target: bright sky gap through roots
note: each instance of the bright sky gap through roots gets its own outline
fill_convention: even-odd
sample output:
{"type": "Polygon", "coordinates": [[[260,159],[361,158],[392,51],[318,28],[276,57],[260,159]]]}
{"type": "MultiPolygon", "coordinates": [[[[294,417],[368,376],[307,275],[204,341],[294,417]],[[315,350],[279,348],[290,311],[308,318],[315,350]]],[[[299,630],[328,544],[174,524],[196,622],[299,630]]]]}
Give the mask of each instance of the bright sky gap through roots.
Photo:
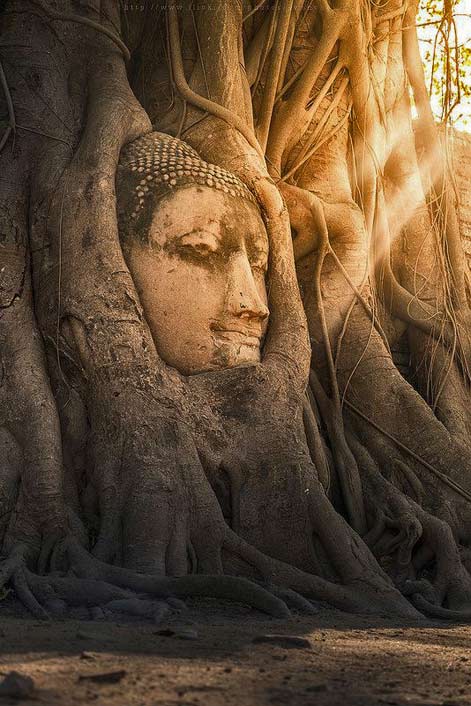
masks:
{"type": "Polygon", "coordinates": [[[417,19],[420,47],[428,86],[430,90],[432,108],[438,122],[443,121],[448,109],[454,105],[449,116],[449,123],[458,130],[471,132],[471,0],[449,0],[452,21],[441,22],[444,15],[444,6],[448,6],[448,0],[421,0],[419,13],[417,19]],[[458,60],[458,78],[456,74],[456,60],[458,60]],[[449,49],[447,62],[446,42],[449,49]],[[447,73],[448,75],[448,93],[447,90],[447,73]]]}

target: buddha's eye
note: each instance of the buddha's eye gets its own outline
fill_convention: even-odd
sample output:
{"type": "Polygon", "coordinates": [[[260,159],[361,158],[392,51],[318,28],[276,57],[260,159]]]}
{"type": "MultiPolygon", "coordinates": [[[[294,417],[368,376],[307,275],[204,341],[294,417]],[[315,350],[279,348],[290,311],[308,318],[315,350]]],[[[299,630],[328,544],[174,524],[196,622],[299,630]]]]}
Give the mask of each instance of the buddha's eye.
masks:
{"type": "Polygon", "coordinates": [[[187,254],[203,258],[207,257],[219,250],[219,240],[214,234],[206,231],[194,231],[183,235],[178,239],[178,250],[180,254],[187,254]]]}

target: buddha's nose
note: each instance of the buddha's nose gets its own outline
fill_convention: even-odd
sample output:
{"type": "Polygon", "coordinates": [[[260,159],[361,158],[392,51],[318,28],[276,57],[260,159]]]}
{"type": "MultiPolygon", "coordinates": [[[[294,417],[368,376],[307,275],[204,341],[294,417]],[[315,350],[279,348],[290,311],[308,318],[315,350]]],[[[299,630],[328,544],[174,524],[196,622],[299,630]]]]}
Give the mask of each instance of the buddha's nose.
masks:
{"type": "Polygon", "coordinates": [[[226,308],[229,313],[243,319],[257,319],[263,321],[268,317],[269,311],[257,288],[251,267],[247,257],[245,253],[234,253],[231,258],[231,263],[228,281],[226,300],[226,308]]]}

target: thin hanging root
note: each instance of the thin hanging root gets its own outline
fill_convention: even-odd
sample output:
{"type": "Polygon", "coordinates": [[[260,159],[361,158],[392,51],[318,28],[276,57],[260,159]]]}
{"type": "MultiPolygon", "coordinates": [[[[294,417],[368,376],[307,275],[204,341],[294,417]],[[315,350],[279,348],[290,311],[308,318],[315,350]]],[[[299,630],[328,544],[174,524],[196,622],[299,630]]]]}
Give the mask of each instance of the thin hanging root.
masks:
{"type": "Polygon", "coordinates": [[[327,494],[330,486],[330,472],[327,460],[322,446],[320,433],[318,428],[316,419],[308,392],[306,392],[303,401],[303,420],[307,443],[310,453],[315,465],[319,479],[327,494]]]}
{"type": "Polygon", "coordinates": [[[328,227],[321,199],[313,193],[291,184],[286,184],[283,177],[277,184],[287,204],[291,225],[298,233],[293,243],[293,247],[296,261],[314,251],[318,246],[317,233],[327,233],[327,255],[331,256],[361,305],[379,333],[388,351],[389,343],[376,315],[360,291],[369,276],[366,268],[365,275],[359,289],[352,280],[331,244],[328,235],[328,227]]]}
{"type": "Polygon", "coordinates": [[[13,102],[12,99],[8,84],[1,61],[0,62],[0,82],[7,104],[9,123],[0,141],[0,153],[11,135],[10,134],[15,132],[16,126],[16,120],[13,102]]]}
{"type": "Polygon", "coordinates": [[[310,384],[328,432],[332,448],[332,452],[344,501],[347,509],[350,524],[361,536],[365,533],[367,528],[361,481],[357,464],[350,450],[345,436],[341,409],[336,407],[334,403],[326,394],[314,370],[310,369],[310,384]]]}
{"type": "MultiPolygon", "coordinates": [[[[291,221],[294,227],[300,226],[300,237],[309,243],[309,228],[316,232],[318,240],[317,255],[314,274],[315,290],[320,324],[329,374],[330,390],[330,399],[316,378],[313,382],[315,395],[329,432],[343,496],[351,525],[362,535],[366,530],[366,521],[360,479],[355,461],[344,438],[343,421],[335,365],[325,312],[321,286],[321,277],[324,260],[331,249],[323,205],[320,199],[311,193],[289,185],[284,185],[281,190],[291,208],[291,221]]],[[[316,375],[311,371],[311,380],[316,375]]]]}
{"type": "MultiPolygon", "coordinates": [[[[435,337],[444,337],[448,345],[454,349],[456,343],[455,327],[452,322],[444,321],[439,331],[436,324],[440,322],[435,311],[428,305],[409,292],[398,283],[391,269],[389,248],[378,260],[377,272],[382,283],[382,292],[385,300],[389,302],[393,314],[398,318],[435,337]]],[[[382,218],[379,234],[374,237],[380,248],[384,250],[384,242],[388,235],[387,226],[384,222],[384,204],[378,204],[378,197],[383,198],[378,189],[378,175],[381,171],[377,156],[380,152],[378,141],[371,132],[371,125],[379,123],[382,105],[381,100],[376,107],[379,113],[377,121],[370,121],[370,128],[360,130],[363,147],[362,158],[367,161],[364,165],[363,184],[360,188],[369,232],[378,232],[377,222],[373,230],[373,222],[377,220],[379,214],[382,218]],[[369,197],[365,190],[371,188],[369,197]]],[[[409,76],[416,98],[419,113],[423,112],[422,121],[433,123],[428,97],[423,82],[415,69],[421,68],[420,59],[415,60],[418,56],[416,36],[408,30],[405,34],[405,58],[409,76]]],[[[461,285],[462,279],[457,252],[460,248],[455,244],[457,228],[449,226],[451,245],[453,272],[459,274],[453,279],[461,285]]],[[[353,103],[358,115],[366,117],[369,102],[361,99],[362,91],[355,89],[353,93],[353,103]]],[[[353,70],[356,64],[351,60],[347,63],[350,73],[351,83],[355,83],[353,70]]],[[[436,131],[434,123],[429,132],[431,141],[435,140],[436,131]]],[[[463,356],[466,362],[470,355],[469,348],[463,347],[463,356]]],[[[456,286],[459,301],[463,300],[460,286],[456,286]]],[[[453,210],[446,207],[446,216],[453,210]]]]}
{"type": "MultiPolygon", "coordinates": [[[[410,292],[398,282],[392,270],[388,253],[378,268],[381,275],[382,298],[389,303],[390,311],[393,316],[438,340],[443,338],[443,342],[453,350],[457,349],[456,330],[456,325],[453,320],[448,320],[442,316],[440,312],[433,310],[431,306],[410,292]]],[[[464,359],[463,366],[467,366],[471,356],[469,344],[465,341],[461,341],[461,352],[464,359]]]]}
{"type": "Polygon", "coordinates": [[[259,0],[259,2],[248,12],[243,17],[243,23],[244,23],[253,15],[265,4],[266,0],[259,0]]]}
{"type": "MultiPolygon", "coordinates": [[[[306,142],[295,162],[286,174],[281,178],[286,181],[296,174],[301,168],[314,154],[327,139],[338,133],[350,116],[351,105],[342,120],[328,133],[323,132],[332,114],[337,108],[349,83],[348,77],[344,77],[337,89],[325,112],[320,119],[318,124],[312,134],[306,142]]],[[[310,109],[314,115],[315,113],[316,101],[310,109]]]]}
{"type": "Polygon", "coordinates": [[[196,107],[211,114],[227,123],[242,134],[247,141],[259,154],[263,159],[263,152],[251,128],[237,115],[223,106],[216,103],[195,93],[189,86],[185,77],[181,51],[179,31],[178,14],[176,6],[173,3],[168,6],[168,25],[172,70],[175,84],[182,98],[196,107]]]}
{"type": "Polygon", "coordinates": [[[130,51],[120,37],[103,25],[88,18],[76,14],[59,12],[54,10],[41,0],[33,0],[34,3],[39,6],[48,17],[53,20],[82,24],[103,34],[116,44],[123,54],[126,60],[129,61],[131,57],[130,51]]]}
{"type": "Polygon", "coordinates": [[[289,63],[295,34],[298,21],[302,22],[303,10],[305,4],[304,0],[295,0],[293,4],[287,37],[285,42],[279,74],[277,88],[276,90],[275,103],[278,99],[279,93],[282,90],[287,68],[289,63]]]}
{"type": "Polygon", "coordinates": [[[371,419],[360,410],[352,403],[344,397],[344,404],[350,408],[353,412],[380,432],[389,439],[399,448],[417,461],[425,468],[431,472],[435,477],[439,478],[442,482],[469,502],[471,502],[471,494],[467,491],[455,481],[442,473],[431,464],[404,444],[397,439],[386,430],[371,419]]]}
{"type": "Polygon", "coordinates": [[[322,70],[334,46],[342,34],[348,18],[348,13],[342,10],[332,10],[327,2],[321,2],[318,7],[322,17],[324,26],[321,38],[316,49],[310,57],[294,85],[289,98],[278,106],[278,110],[273,115],[268,142],[267,155],[276,170],[280,172],[282,157],[292,135],[301,113],[305,111],[312,89],[322,70]]]}
{"type": "MultiPolygon", "coordinates": [[[[290,175],[299,170],[324,144],[333,138],[339,133],[350,118],[352,106],[350,102],[347,107],[344,115],[340,122],[328,132],[321,136],[321,139],[312,146],[309,151],[295,167],[290,171],[290,175]]],[[[288,174],[283,176],[283,180],[288,179],[288,174]]]]}
{"type": "Polygon", "coordinates": [[[258,131],[259,143],[264,151],[267,144],[269,130],[272,114],[285,48],[293,5],[293,0],[284,0],[281,7],[276,29],[274,41],[274,49],[271,53],[271,59],[264,88],[258,124],[258,131]]]}
{"type": "Polygon", "coordinates": [[[408,483],[415,494],[415,501],[420,505],[425,495],[425,490],[420,480],[410,467],[399,459],[396,459],[393,464],[393,467],[397,468],[402,474],[405,478],[408,483]]]}
{"type": "Polygon", "coordinates": [[[247,76],[252,96],[256,94],[260,81],[262,77],[266,61],[272,47],[276,27],[276,23],[278,11],[278,7],[275,3],[254,38],[253,49],[247,53],[247,76]]]}
{"type": "Polygon", "coordinates": [[[291,614],[285,603],[252,582],[244,578],[219,575],[194,575],[175,578],[166,578],[142,575],[129,570],[103,563],[93,558],[74,540],[68,540],[67,546],[75,573],[85,577],[97,579],[106,583],[140,593],[145,593],[162,598],[173,596],[178,598],[197,597],[211,597],[229,600],[247,604],[277,618],[287,618],[291,614]]]}

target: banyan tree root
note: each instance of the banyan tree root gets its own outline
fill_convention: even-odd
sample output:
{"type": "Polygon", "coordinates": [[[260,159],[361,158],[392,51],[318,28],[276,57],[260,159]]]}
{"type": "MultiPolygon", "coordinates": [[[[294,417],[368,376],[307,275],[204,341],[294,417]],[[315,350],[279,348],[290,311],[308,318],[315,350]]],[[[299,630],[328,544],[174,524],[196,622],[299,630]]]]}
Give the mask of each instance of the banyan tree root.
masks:
{"type": "MultiPolygon", "coordinates": [[[[425,405],[420,407],[415,391],[402,380],[394,387],[392,377],[400,377],[393,366],[386,363],[390,356],[387,345],[383,348],[378,339],[382,329],[375,320],[368,333],[367,317],[362,316],[361,343],[357,339],[361,326],[355,327],[359,307],[353,303],[353,289],[344,275],[354,270],[354,279],[362,276],[362,268],[355,265],[362,263],[367,269],[366,258],[361,251],[365,242],[370,242],[370,256],[374,256],[377,266],[374,296],[380,299],[386,310],[384,318],[389,324],[388,335],[393,339],[397,335],[393,327],[402,332],[407,329],[410,343],[420,334],[423,346],[414,345],[414,357],[422,368],[420,375],[428,383],[422,387],[438,389],[438,398],[444,387],[439,377],[455,365],[454,354],[461,347],[461,364],[466,374],[466,359],[469,355],[469,344],[456,340],[463,331],[457,332],[468,314],[454,312],[455,297],[449,295],[450,282],[459,280],[462,266],[459,261],[454,273],[452,257],[443,269],[435,251],[440,251],[440,238],[434,244],[429,237],[432,228],[418,230],[418,220],[411,217],[403,237],[403,247],[410,255],[402,274],[402,285],[397,279],[399,268],[393,273],[390,260],[388,228],[392,228],[400,214],[405,222],[415,213],[409,207],[402,210],[395,201],[398,192],[403,199],[420,201],[422,190],[415,163],[414,141],[407,138],[412,135],[409,104],[405,122],[400,122],[400,110],[392,110],[395,100],[404,109],[405,97],[394,97],[394,88],[379,95],[381,71],[367,65],[366,53],[360,48],[375,40],[371,25],[357,16],[355,37],[349,35],[347,56],[345,38],[340,38],[339,57],[348,67],[355,113],[352,127],[355,133],[353,149],[357,165],[356,179],[358,191],[357,197],[366,218],[366,237],[361,237],[361,223],[352,237],[350,219],[339,229],[331,215],[336,210],[339,215],[346,204],[333,203],[333,184],[340,184],[335,196],[339,202],[351,198],[350,188],[343,195],[341,185],[349,180],[346,162],[342,150],[342,135],[340,121],[331,141],[323,150],[319,145],[318,157],[299,170],[294,179],[295,186],[288,184],[288,206],[291,189],[294,205],[293,213],[302,204],[299,186],[308,192],[305,201],[312,197],[310,190],[322,198],[329,216],[327,221],[334,247],[341,255],[334,259],[344,268],[336,273],[333,263],[323,272],[322,293],[315,296],[315,307],[310,305],[309,294],[318,283],[314,259],[307,261],[310,251],[319,252],[321,228],[316,224],[312,233],[301,231],[298,249],[301,258],[307,258],[299,265],[306,274],[302,279],[313,348],[313,365],[327,388],[331,382],[329,373],[328,346],[336,347],[343,354],[337,358],[338,383],[346,399],[354,398],[357,410],[368,400],[370,419],[388,418],[388,409],[394,410],[393,417],[384,426],[399,439],[406,454],[408,445],[415,449],[408,458],[415,454],[415,464],[420,463],[421,452],[424,458],[423,467],[446,482],[448,475],[454,475],[467,488],[469,471],[469,444],[455,444],[456,435],[449,438],[446,431],[425,405]],[[387,159],[386,180],[395,181],[396,193],[391,184],[387,195],[391,203],[385,203],[382,187],[383,176],[382,165],[387,159]],[[319,335],[322,301],[328,313],[329,327],[328,337],[319,335]],[[397,121],[391,135],[387,135],[386,121],[381,118],[385,103],[391,114],[389,120],[397,121]],[[402,423],[401,409],[409,415],[413,409],[418,411],[408,427],[402,423]],[[444,440],[439,451],[432,434],[432,428],[444,440]],[[382,387],[385,380],[390,380],[388,397],[382,395],[382,387]],[[428,359],[436,360],[447,361],[440,365],[429,365],[428,359]],[[430,274],[438,271],[441,277],[437,284],[430,274]],[[417,437],[411,431],[412,424],[421,428],[417,437]],[[423,269],[424,253],[431,256],[423,269]],[[367,390],[370,384],[375,389],[376,397],[367,390]],[[390,313],[402,322],[388,320],[390,313]],[[418,448],[417,439],[422,440],[422,449],[418,448]],[[434,464],[442,469],[435,473],[434,464]],[[432,351],[426,358],[424,350],[432,351]],[[389,208],[390,223],[386,217],[389,208]],[[346,176],[343,183],[340,174],[346,176]]],[[[427,492],[415,496],[424,507],[429,507],[432,515],[416,505],[412,506],[409,498],[396,488],[392,488],[387,502],[383,503],[381,492],[377,489],[368,495],[370,529],[364,537],[379,557],[397,553],[403,563],[410,565],[413,557],[423,545],[436,546],[430,558],[435,570],[433,602],[467,606],[469,578],[457,558],[457,543],[460,532],[453,538],[448,516],[442,518],[436,504],[441,492],[446,495],[452,481],[439,489],[432,482],[426,485],[427,492]],[[452,564],[447,564],[440,547],[446,547],[445,552],[454,557],[452,564]],[[438,590],[443,575],[448,575],[448,581],[438,590]],[[439,533],[435,525],[438,521],[441,528],[439,533]],[[456,582],[449,580],[452,575],[456,576],[456,582]]],[[[393,19],[400,16],[402,3],[392,2],[392,16],[383,17],[381,11],[372,14],[373,29],[376,20],[384,28],[383,22],[391,22],[388,33],[391,38],[380,48],[376,47],[372,54],[379,63],[385,46],[393,64],[395,51],[400,66],[402,49],[400,41],[393,41],[394,33],[402,34],[402,26],[393,19]],[[393,15],[396,4],[399,14],[393,15]]],[[[469,393],[448,397],[448,409],[453,409],[453,416],[464,428],[468,419],[469,393]]],[[[290,143],[283,144],[284,125],[281,119],[279,132],[273,135],[275,169],[279,167],[282,180],[287,175],[283,173],[283,161],[277,159],[285,148],[289,153],[290,143]]],[[[355,425],[355,431],[370,449],[381,446],[382,430],[365,429],[355,425]],[[376,443],[369,441],[376,435],[381,440],[376,443]]],[[[299,111],[317,103],[312,94],[310,105],[306,99],[313,87],[299,85],[297,95],[305,93],[299,111]]],[[[388,455],[380,455],[373,472],[379,475],[382,467],[391,465],[391,446],[388,455]]],[[[416,7],[412,2],[407,26],[409,34],[415,34],[413,18],[416,7]]],[[[442,237],[452,237],[452,255],[457,263],[456,237],[449,233],[442,237]]],[[[292,108],[289,100],[279,108],[279,115],[292,108]]],[[[448,197],[441,202],[446,212],[452,208],[448,197]]],[[[323,41],[312,52],[322,58],[323,41]]],[[[442,411],[440,417],[448,428],[453,428],[442,411]]],[[[450,503],[457,506],[456,495],[452,493],[450,503]]],[[[290,165],[288,176],[297,173],[290,165]]],[[[351,11],[356,12],[359,6],[352,4],[351,11]]],[[[369,308],[357,297],[367,313],[369,308]]],[[[349,442],[354,449],[355,438],[349,442]]],[[[367,477],[363,482],[368,487],[367,477]]],[[[317,397],[322,397],[322,389],[317,397]]]]}
{"type": "MultiPolygon", "coordinates": [[[[195,575],[173,578],[144,575],[101,562],[93,557],[73,538],[67,538],[61,542],[62,561],[67,558],[71,575],[61,576],[41,576],[34,573],[27,566],[28,545],[17,545],[2,565],[0,571],[0,583],[2,587],[10,582],[20,600],[37,618],[48,618],[47,607],[54,608],[54,603],[60,601],[69,606],[105,606],[113,601],[134,599],[138,597],[168,598],[211,597],[244,603],[277,618],[287,618],[290,614],[286,602],[262,587],[244,578],[219,575],[195,575]]],[[[298,609],[302,603],[302,598],[284,595],[298,609]]]]}
{"type": "Polygon", "coordinates": [[[268,557],[233,533],[226,539],[225,546],[228,552],[238,555],[248,564],[256,569],[269,582],[292,590],[315,601],[320,601],[351,613],[384,615],[400,617],[404,619],[421,620],[421,614],[410,605],[384,574],[374,574],[367,565],[350,582],[334,583],[317,576],[305,572],[289,564],[268,557]]]}
{"type": "Polygon", "coordinates": [[[367,451],[350,435],[350,442],[359,462],[365,487],[371,524],[368,532],[364,539],[380,562],[388,566],[388,572],[403,594],[410,597],[411,601],[419,610],[432,617],[459,618],[468,621],[471,614],[471,577],[461,559],[458,541],[454,536],[449,522],[429,513],[419,503],[425,490],[413,470],[400,461],[396,462],[408,488],[408,495],[381,475],[367,451]]]}
{"type": "MultiPolygon", "coordinates": [[[[399,595],[385,575],[375,574],[367,565],[369,561],[365,554],[364,571],[350,575],[350,583],[336,584],[302,571],[290,565],[267,556],[227,529],[223,545],[224,550],[239,557],[255,569],[264,580],[261,584],[237,576],[211,575],[192,575],[173,578],[141,574],[100,561],[87,552],[73,536],[61,540],[54,564],[55,571],[50,575],[40,576],[28,568],[31,551],[27,544],[19,544],[13,547],[9,557],[3,563],[0,573],[1,586],[11,584],[24,605],[38,618],[46,618],[58,608],[69,606],[106,607],[114,601],[124,601],[123,607],[135,613],[148,614],[147,600],[154,599],[212,597],[246,604],[276,618],[289,618],[291,608],[308,614],[315,612],[308,598],[330,604],[345,610],[364,613],[385,613],[409,619],[420,619],[420,614],[399,595]],[[58,575],[58,567],[67,567],[67,575],[58,575]]],[[[338,558],[339,567],[349,553],[341,551],[338,558]]],[[[356,551],[362,551],[359,544],[356,551]]]]}
{"type": "Polygon", "coordinates": [[[210,597],[246,604],[276,618],[287,618],[290,614],[290,607],[304,613],[315,613],[309,599],[321,601],[351,612],[374,613],[381,612],[409,619],[420,619],[420,614],[399,595],[385,575],[376,576],[365,566],[364,573],[351,578],[350,584],[337,584],[304,572],[290,565],[267,556],[228,530],[224,543],[224,550],[238,556],[254,568],[264,581],[255,583],[239,576],[198,574],[179,577],[165,577],[140,574],[130,570],[99,561],[83,548],[75,538],[69,537],[60,541],[60,560],[50,575],[39,575],[30,569],[31,547],[25,543],[15,545],[0,567],[0,587],[11,585],[26,608],[38,618],[46,619],[60,608],[83,606],[91,608],[98,606],[105,608],[114,601],[128,601],[128,609],[135,613],[148,614],[145,601],[159,599],[210,597]],[[58,572],[57,566],[67,566],[66,574],[58,572]],[[139,601],[145,602],[139,610],[139,601]]]}

